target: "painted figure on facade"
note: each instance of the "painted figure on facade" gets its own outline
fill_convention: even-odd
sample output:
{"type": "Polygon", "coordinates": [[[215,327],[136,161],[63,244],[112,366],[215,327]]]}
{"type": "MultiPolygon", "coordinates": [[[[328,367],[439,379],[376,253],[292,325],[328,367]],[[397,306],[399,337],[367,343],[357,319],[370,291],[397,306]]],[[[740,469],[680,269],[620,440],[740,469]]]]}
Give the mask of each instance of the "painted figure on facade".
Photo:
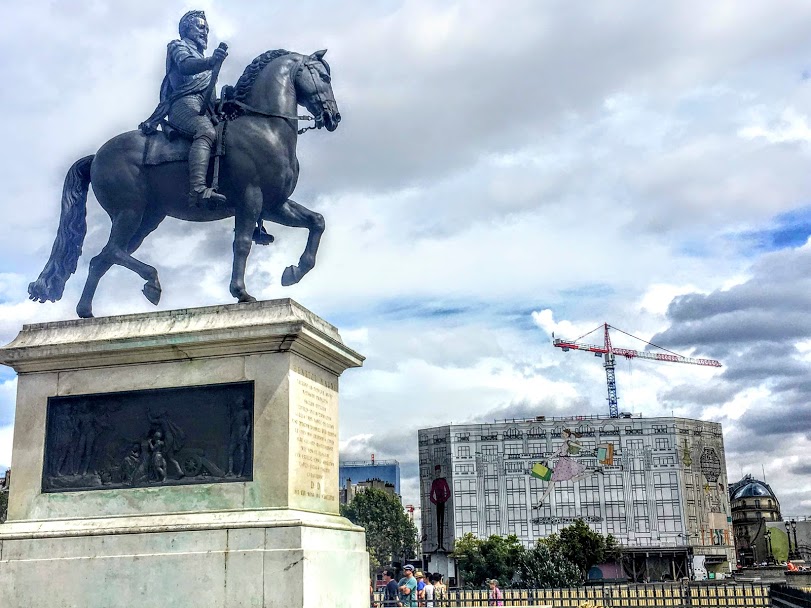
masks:
{"type": "Polygon", "coordinates": [[[451,491],[447,482],[446,478],[441,475],[441,465],[435,465],[435,478],[432,483],[429,497],[430,501],[434,504],[436,516],[437,536],[437,551],[445,550],[444,543],[444,534],[445,504],[451,499],[451,491]]]}
{"type": "Polygon", "coordinates": [[[190,182],[189,201],[191,205],[200,204],[207,198],[213,205],[225,205],[226,197],[206,185],[210,157],[215,144],[214,113],[215,82],[214,74],[227,56],[226,48],[222,45],[214,50],[210,58],[204,55],[208,42],[209,27],[203,11],[191,10],[180,19],[179,28],[180,39],[171,41],[167,46],[166,72],[160,91],[160,103],[150,117],[138,127],[146,134],[154,133],[163,119],[168,116],[168,122],[171,127],[192,138],[188,161],[190,182]]]}
{"type": "Polygon", "coordinates": [[[290,199],[298,181],[299,165],[296,153],[299,120],[314,120],[314,128],[335,131],[341,120],[331,85],[331,70],[324,58],[325,50],[306,55],[279,49],[265,52],[248,65],[234,87],[228,87],[216,107],[216,116],[210,116],[216,74],[226,54],[224,45],[207,58],[203,53],[208,41],[208,25],[201,10],[185,14],[179,26],[181,39],[169,43],[165,77],[159,107],[138,129],[113,137],[94,154],[77,160],[69,170],[64,183],[59,227],[49,260],[37,280],[28,285],[30,299],[42,302],[60,300],[69,277],[76,271],[86,233],[87,195],[91,182],[96,198],[113,222],[108,241],[99,254],[91,259],[86,283],[76,310],[79,317],[93,317],[92,304],[99,282],[113,265],[121,265],[144,279],[143,294],[152,304],[159,304],[162,291],[157,270],[132,255],[167,216],[196,223],[234,217],[233,263],[229,291],[240,302],[256,301],[245,287],[246,262],[253,243],[267,244],[273,241],[262,226],[264,221],[308,229],[308,239],[297,265],[288,266],[281,275],[282,286],[296,284],[313,268],[325,225],[323,216],[290,199]],[[219,121],[216,151],[210,164],[215,120],[219,121]],[[304,106],[313,117],[297,116],[298,105],[304,106]]]}
{"type": "Polygon", "coordinates": [[[552,469],[551,477],[544,493],[539,502],[538,507],[542,506],[557,482],[570,481],[578,481],[596,472],[602,473],[602,467],[588,467],[572,457],[581,453],[583,446],[578,440],[583,436],[568,429],[561,431],[562,444],[555,453],[558,458],[552,469]]]}

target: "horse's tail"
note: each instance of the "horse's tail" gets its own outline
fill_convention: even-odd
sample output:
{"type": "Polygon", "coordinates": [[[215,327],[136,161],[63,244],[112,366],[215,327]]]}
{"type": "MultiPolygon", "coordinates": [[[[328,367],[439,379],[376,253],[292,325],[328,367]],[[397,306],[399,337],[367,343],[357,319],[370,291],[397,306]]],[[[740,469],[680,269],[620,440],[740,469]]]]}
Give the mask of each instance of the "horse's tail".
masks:
{"type": "Polygon", "coordinates": [[[28,290],[30,299],[41,302],[58,300],[62,297],[65,285],[68,279],[76,270],[87,228],[86,221],[86,204],[90,178],[90,170],[94,154],[80,159],[73,164],[66,175],[62,195],[60,220],[57,233],[48,262],[36,281],[29,284],[28,290]]]}

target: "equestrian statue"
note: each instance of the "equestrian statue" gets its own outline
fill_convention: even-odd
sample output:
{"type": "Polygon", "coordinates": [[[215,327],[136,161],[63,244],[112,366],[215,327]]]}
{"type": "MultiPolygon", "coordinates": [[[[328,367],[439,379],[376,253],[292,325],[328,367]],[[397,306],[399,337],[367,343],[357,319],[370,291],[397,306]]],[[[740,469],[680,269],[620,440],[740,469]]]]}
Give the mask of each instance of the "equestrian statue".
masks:
{"type": "Polygon", "coordinates": [[[166,75],[161,86],[160,102],[152,115],[134,130],[113,137],[94,154],[77,160],[69,169],[63,188],[60,222],[49,260],[37,280],[28,285],[30,299],[42,302],[60,300],[69,276],[75,272],[86,232],[86,200],[91,182],[97,200],[113,221],[109,238],[101,252],[91,259],[86,283],[76,309],[79,317],[92,317],[92,301],[100,280],[115,263],[132,270],[145,280],[143,294],[156,306],[162,296],[157,270],[132,256],[144,240],[167,217],[199,222],[236,218],[230,293],[240,302],[256,301],[246,290],[244,277],[247,258],[253,243],[268,244],[274,239],[264,229],[263,220],[309,229],[307,243],[297,265],[285,268],[281,285],[294,285],[314,266],[320,239],[325,227],[323,216],[290,199],[300,174],[296,151],[298,135],[311,128],[335,130],[341,119],[331,85],[330,68],[321,50],[308,56],[280,49],[265,52],[248,65],[234,87],[224,87],[218,100],[214,91],[220,66],[228,54],[224,43],[206,57],[209,27],[203,11],[188,11],[179,22],[180,39],[171,41],[167,46],[166,75]],[[298,120],[314,120],[314,126],[298,130],[298,120]],[[297,106],[304,106],[313,116],[297,116],[297,106]]]}

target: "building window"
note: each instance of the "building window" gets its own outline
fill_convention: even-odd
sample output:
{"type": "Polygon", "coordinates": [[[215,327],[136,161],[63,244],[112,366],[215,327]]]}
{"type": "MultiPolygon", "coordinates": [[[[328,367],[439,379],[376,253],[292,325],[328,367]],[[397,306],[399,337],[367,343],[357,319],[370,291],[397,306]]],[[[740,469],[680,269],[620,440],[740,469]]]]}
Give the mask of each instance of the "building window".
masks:
{"type": "Polygon", "coordinates": [[[469,457],[470,455],[470,446],[459,446],[457,449],[457,456],[460,457],[469,457]]]}
{"type": "Polygon", "coordinates": [[[513,455],[522,453],[522,444],[506,444],[505,447],[506,453],[513,455]]]}
{"type": "Polygon", "coordinates": [[[643,450],[643,439],[631,439],[626,442],[627,448],[631,450],[643,450]]]}
{"type": "Polygon", "coordinates": [[[498,447],[495,445],[483,445],[481,449],[482,449],[482,454],[485,455],[494,456],[498,454],[498,447]]]}
{"type": "Polygon", "coordinates": [[[454,479],[454,490],[455,514],[457,535],[461,536],[468,532],[478,535],[478,516],[476,494],[476,483],[475,479],[454,479]]]}
{"type": "Polygon", "coordinates": [[[670,449],[671,447],[670,439],[666,437],[656,437],[654,445],[656,449],[670,449]]]}
{"type": "Polygon", "coordinates": [[[525,537],[528,536],[528,528],[529,524],[527,512],[525,483],[523,478],[518,478],[515,477],[506,479],[507,521],[507,533],[525,537]]]}
{"type": "Polygon", "coordinates": [[[755,507],[756,509],[760,509],[761,507],[761,502],[759,499],[755,499],[755,507]]]}
{"type": "Polygon", "coordinates": [[[474,473],[474,464],[456,464],[454,471],[456,473],[465,474],[474,473]]]}

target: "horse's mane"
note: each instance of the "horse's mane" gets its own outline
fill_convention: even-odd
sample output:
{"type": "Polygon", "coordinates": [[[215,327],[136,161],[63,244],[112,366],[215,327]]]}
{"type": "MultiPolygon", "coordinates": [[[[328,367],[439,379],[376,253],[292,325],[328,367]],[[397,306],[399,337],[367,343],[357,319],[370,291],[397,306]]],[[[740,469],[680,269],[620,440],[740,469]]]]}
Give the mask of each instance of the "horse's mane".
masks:
{"type": "Polygon", "coordinates": [[[255,81],[258,76],[264,67],[274,60],[285,55],[291,54],[291,52],[284,49],[268,50],[254,59],[245,69],[243,73],[238,80],[234,90],[234,99],[245,103],[255,81]]]}

